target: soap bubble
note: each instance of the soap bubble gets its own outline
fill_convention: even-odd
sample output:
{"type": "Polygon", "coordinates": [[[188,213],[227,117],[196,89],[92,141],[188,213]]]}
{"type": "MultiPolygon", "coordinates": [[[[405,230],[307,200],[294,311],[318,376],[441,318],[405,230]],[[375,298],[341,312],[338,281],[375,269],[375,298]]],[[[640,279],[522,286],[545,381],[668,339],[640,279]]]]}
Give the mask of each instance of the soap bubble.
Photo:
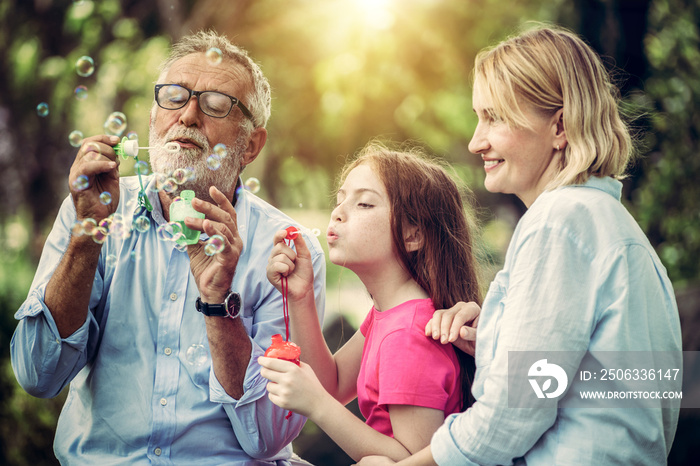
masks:
{"type": "Polygon", "coordinates": [[[44,102],[42,102],[37,105],[36,109],[38,116],[43,117],[44,117],[48,116],[49,112],[49,107],[48,103],[44,102]]]}
{"type": "Polygon", "coordinates": [[[207,163],[208,168],[212,170],[216,170],[220,168],[221,164],[221,160],[219,156],[215,154],[211,154],[207,159],[206,163],[207,163]]]}
{"type": "Polygon", "coordinates": [[[205,55],[210,64],[215,65],[219,65],[222,61],[223,57],[222,53],[220,49],[215,47],[213,47],[208,49],[205,55]]]}
{"type": "Polygon", "coordinates": [[[114,217],[110,216],[98,222],[99,227],[103,227],[106,231],[110,231],[113,222],[113,218],[114,217]]]}
{"type": "Polygon", "coordinates": [[[208,357],[208,353],[204,345],[200,344],[193,344],[186,350],[186,359],[187,363],[196,367],[202,366],[207,363],[208,357]]]}
{"type": "Polygon", "coordinates": [[[109,217],[111,220],[110,229],[109,227],[110,236],[126,239],[130,236],[130,230],[124,223],[123,219],[120,215],[115,213],[109,217]]]}
{"type": "Polygon", "coordinates": [[[84,234],[85,232],[83,227],[83,223],[80,221],[76,221],[73,225],[71,230],[71,234],[74,236],[80,236],[84,234]]]}
{"type": "Polygon", "coordinates": [[[315,228],[311,230],[311,232],[312,234],[317,237],[320,236],[321,232],[320,229],[316,228],[315,228]]]}
{"type": "Polygon", "coordinates": [[[213,150],[214,154],[215,154],[221,159],[225,158],[228,154],[228,151],[226,145],[222,143],[219,143],[214,146],[213,150]]]}
{"type": "Polygon", "coordinates": [[[168,177],[165,174],[157,172],[154,172],[154,175],[155,181],[151,186],[150,184],[148,190],[154,192],[158,192],[162,190],[163,189],[162,187],[168,177]]]}
{"type": "Polygon", "coordinates": [[[92,238],[95,243],[99,244],[103,244],[106,240],[108,236],[108,233],[106,229],[102,227],[97,227],[93,230],[92,234],[92,238]]]}
{"type": "Polygon", "coordinates": [[[177,241],[180,237],[184,236],[183,234],[181,225],[177,222],[171,222],[173,221],[160,225],[157,230],[158,235],[162,240],[167,241],[177,241]]]}
{"type": "Polygon", "coordinates": [[[139,258],[138,253],[134,250],[135,251],[131,251],[130,256],[129,254],[130,259],[132,262],[136,262],[139,258]]]}
{"type": "Polygon", "coordinates": [[[126,137],[130,140],[138,140],[138,135],[135,131],[131,131],[127,133],[126,137]]]}
{"type": "Polygon", "coordinates": [[[82,223],[84,234],[88,235],[92,235],[94,230],[97,228],[97,223],[94,219],[90,218],[89,218],[82,220],[82,223]]]}
{"type": "Polygon", "coordinates": [[[82,77],[87,77],[92,75],[95,69],[94,62],[92,58],[88,56],[82,56],[77,60],[75,65],[77,74],[82,77]]]}
{"type": "Polygon", "coordinates": [[[187,181],[188,181],[189,177],[189,173],[188,173],[187,169],[181,168],[177,168],[173,173],[172,177],[178,185],[181,185],[187,181]]]}
{"type": "Polygon", "coordinates": [[[112,196],[110,192],[105,191],[101,193],[99,197],[100,201],[103,205],[107,205],[111,204],[112,200],[112,196]]]}
{"type": "Polygon", "coordinates": [[[134,219],[133,226],[138,232],[143,233],[147,232],[151,228],[151,223],[148,217],[144,215],[141,215],[134,219]]]}
{"type": "Polygon", "coordinates": [[[87,189],[89,186],[89,181],[87,176],[85,175],[79,175],[73,183],[73,188],[76,190],[81,191],[87,189]]]}
{"type": "Polygon", "coordinates": [[[87,99],[88,95],[88,91],[87,87],[83,85],[80,85],[75,88],[74,93],[76,99],[79,100],[83,100],[87,99]]]}
{"type": "Polygon", "coordinates": [[[117,259],[116,255],[112,254],[110,254],[106,256],[105,263],[106,267],[110,268],[116,265],[117,259]]]}
{"type": "Polygon", "coordinates": [[[127,124],[127,119],[125,115],[121,112],[112,112],[108,117],[104,124],[104,128],[107,134],[112,135],[120,136],[125,131],[127,124]]]}
{"type": "Polygon", "coordinates": [[[134,168],[135,173],[142,175],[147,175],[151,172],[147,163],[143,161],[139,161],[135,163],[134,168]]]}
{"type": "Polygon", "coordinates": [[[187,244],[183,242],[184,243],[175,243],[174,249],[175,249],[181,252],[186,252],[187,250],[187,244]]]}
{"type": "Polygon", "coordinates": [[[176,181],[173,177],[169,177],[163,182],[162,186],[162,190],[168,193],[172,193],[173,192],[177,189],[178,185],[176,181]]]}
{"type": "Polygon", "coordinates": [[[245,188],[249,191],[254,194],[258,192],[259,192],[261,186],[260,182],[257,178],[253,177],[249,178],[248,178],[244,184],[245,188]]]}
{"type": "Polygon", "coordinates": [[[84,137],[82,132],[78,130],[74,130],[69,134],[69,138],[68,138],[71,145],[71,146],[76,147],[80,147],[81,144],[84,137]]]}
{"type": "Polygon", "coordinates": [[[225,246],[224,238],[220,235],[212,235],[206,242],[204,249],[205,254],[208,256],[212,256],[222,252],[224,250],[225,246]]]}

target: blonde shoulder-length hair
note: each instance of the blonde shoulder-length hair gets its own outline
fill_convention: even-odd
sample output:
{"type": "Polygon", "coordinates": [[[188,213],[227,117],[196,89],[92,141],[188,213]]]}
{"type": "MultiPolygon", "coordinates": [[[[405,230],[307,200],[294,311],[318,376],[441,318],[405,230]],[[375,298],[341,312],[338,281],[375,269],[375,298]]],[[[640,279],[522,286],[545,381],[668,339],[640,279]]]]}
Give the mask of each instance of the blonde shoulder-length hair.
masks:
{"type": "Polygon", "coordinates": [[[476,57],[473,77],[475,87],[486,94],[495,111],[507,124],[517,127],[530,127],[521,107],[523,103],[544,115],[551,115],[563,107],[563,125],[568,143],[562,151],[560,171],[546,188],[551,189],[566,185],[585,183],[590,176],[622,178],[634,151],[634,146],[629,129],[621,117],[619,105],[620,99],[619,90],[612,82],[600,58],[593,49],[574,33],[559,27],[540,25],[482,51],[476,57]]]}

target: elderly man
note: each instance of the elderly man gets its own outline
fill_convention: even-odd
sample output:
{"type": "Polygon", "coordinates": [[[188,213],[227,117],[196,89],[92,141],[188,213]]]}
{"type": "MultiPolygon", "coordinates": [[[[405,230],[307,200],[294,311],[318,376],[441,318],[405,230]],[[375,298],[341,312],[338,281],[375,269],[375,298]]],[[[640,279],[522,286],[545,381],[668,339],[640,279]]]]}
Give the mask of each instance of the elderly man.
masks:
{"type": "MultiPolygon", "coordinates": [[[[45,246],[29,296],[15,315],[19,323],[12,340],[12,362],[16,377],[25,390],[37,397],[55,397],[70,383],[69,394],[58,422],[54,451],[62,464],[290,464],[291,442],[299,433],[305,420],[270,403],[256,360],[270,344],[272,334],[285,333],[282,295],[266,280],[265,269],[275,231],[294,225],[294,221],[241,187],[241,170],[256,159],[267,139],[266,123],[270,114],[270,87],[260,69],[244,51],[212,32],[189,36],[175,44],[156,84],[150,127],[150,158],[155,174],[143,179],[119,176],[115,136],[95,136],[84,140],[69,174],[70,195],[63,204],[45,246]],[[200,242],[186,246],[162,239],[161,232],[168,229],[170,205],[185,188],[197,194],[191,205],[206,218],[185,218],[186,227],[202,232],[200,242]],[[106,240],[74,226],[92,222],[110,227],[106,240]],[[186,169],[190,176],[165,190],[159,188],[163,177],[186,169]],[[216,171],[206,162],[217,143],[228,149],[216,171]],[[218,254],[205,251],[204,239],[219,235],[225,248],[218,254]]],[[[315,297],[320,313],[324,308],[325,261],[316,237],[308,237],[315,269],[315,297]]]]}

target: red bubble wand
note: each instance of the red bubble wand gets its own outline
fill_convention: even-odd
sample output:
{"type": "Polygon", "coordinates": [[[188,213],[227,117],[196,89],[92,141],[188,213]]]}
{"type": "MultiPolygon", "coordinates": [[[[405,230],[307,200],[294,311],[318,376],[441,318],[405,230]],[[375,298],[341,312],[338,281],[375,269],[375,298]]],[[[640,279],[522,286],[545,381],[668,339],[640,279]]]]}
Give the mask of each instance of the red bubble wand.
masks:
{"type": "MultiPolygon", "coordinates": [[[[288,288],[287,277],[282,276],[281,281],[283,304],[283,313],[285,325],[286,339],[283,341],[281,334],[276,334],[271,337],[272,343],[270,347],[265,352],[264,356],[290,361],[300,366],[300,356],[301,350],[299,346],[289,340],[289,320],[288,297],[288,288]]],[[[299,234],[297,228],[291,226],[286,229],[287,233],[285,239],[290,247],[293,240],[299,234]]],[[[284,419],[289,419],[293,413],[290,410],[284,419]]]]}

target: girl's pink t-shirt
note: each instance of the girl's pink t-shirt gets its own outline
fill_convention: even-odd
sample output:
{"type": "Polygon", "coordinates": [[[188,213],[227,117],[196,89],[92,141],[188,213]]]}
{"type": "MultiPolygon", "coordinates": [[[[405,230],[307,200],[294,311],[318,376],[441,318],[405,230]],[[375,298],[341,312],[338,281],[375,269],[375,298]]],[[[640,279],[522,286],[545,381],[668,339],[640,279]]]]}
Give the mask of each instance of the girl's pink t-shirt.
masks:
{"type": "Polygon", "coordinates": [[[442,410],[446,416],[459,411],[461,400],[460,365],[453,344],[444,344],[425,336],[425,326],[436,310],[430,299],[418,299],[408,301],[391,309],[379,313],[374,306],[359,329],[365,337],[361,366],[357,383],[357,392],[359,407],[369,426],[386,435],[394,437],[388,409],[391,404],[420,406],[442,410]]]}

